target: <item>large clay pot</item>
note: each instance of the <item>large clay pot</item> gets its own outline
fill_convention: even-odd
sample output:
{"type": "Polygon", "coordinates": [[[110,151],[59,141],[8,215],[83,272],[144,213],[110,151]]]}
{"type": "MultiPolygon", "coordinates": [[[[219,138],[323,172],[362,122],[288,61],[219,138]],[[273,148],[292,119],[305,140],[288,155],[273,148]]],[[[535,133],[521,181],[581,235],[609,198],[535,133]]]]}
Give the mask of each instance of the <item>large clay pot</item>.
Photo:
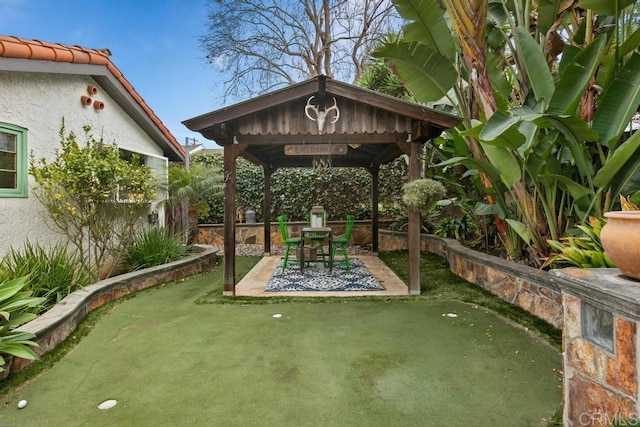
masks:
{"type": "Polygon", "coordinates": [[[625,276],[640,280],[640,211],[620,211],[604,213],[608,221],[601,231],[601,242],[607,254],[625,276]]]}

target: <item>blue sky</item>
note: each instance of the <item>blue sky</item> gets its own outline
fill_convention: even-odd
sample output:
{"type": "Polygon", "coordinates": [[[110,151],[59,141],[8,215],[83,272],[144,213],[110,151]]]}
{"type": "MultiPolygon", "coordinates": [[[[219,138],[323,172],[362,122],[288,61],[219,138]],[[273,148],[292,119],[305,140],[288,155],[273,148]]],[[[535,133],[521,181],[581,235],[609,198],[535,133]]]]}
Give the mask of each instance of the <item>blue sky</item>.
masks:
{"type": "Polygon", "coordinates": [[[222,107],[223,76],[212,65],[206,64],[204,51],[199,48],[198,38],[205,32],[208,7],[204,0],[0,0],[0,34],[93,48],[109,48],[112,53],[111,60],[169,129],[182,145],[187,137],[195,137],[208,148],[216,145],[191,132],[180,123],[184,120],[222,107]]]}

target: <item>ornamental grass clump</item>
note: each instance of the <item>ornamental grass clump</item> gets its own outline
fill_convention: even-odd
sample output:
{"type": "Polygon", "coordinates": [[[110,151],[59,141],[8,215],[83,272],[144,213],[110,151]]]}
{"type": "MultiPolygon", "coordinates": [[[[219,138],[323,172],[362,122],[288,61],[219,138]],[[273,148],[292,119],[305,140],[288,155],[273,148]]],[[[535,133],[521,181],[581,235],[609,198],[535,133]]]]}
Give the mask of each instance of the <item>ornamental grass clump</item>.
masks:
{"type": "Polygon", "coordinates": [[[28,276],[28,286],[34,297],[42,297],[43,301],[38,307],[37,313],[41,313],[49,309],[75,290],[83,288],[91,282],[93,273],[83,261],[79,251],[70,249],[65,245],[59,244],[46,248],[27,241],[23,248],[18,250],[12,248],[0,261],[0,280],[11,280],[24,276],[28,276]]]}
{"type": "Polygon", "coordinates": [[[418,179],[407,183],[403,185],[403,200],[405,204],[416,209],[422,214],[429,214],[436,206],[438,201],[444,199],[446,195],[446,189],[442,183],[428,178],[418,179]]]}
{"type": "Polygon", "coordinates": [[[153,227],[135,237],[131,243],[126,249],[123,258],[122,267],[124,271],[134,271],[167,263],[183,258],[190,250],[192,246],[182,244],[181,237],[170,234],[165,228],[153,227]]]}

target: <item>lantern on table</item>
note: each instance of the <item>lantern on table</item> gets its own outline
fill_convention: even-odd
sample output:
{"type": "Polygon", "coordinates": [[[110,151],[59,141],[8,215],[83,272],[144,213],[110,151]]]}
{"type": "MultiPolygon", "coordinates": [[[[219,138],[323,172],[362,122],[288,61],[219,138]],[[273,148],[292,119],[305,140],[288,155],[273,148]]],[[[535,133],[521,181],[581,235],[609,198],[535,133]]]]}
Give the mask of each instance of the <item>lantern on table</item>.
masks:
{"type": "Polygon", "coordinates": [[[322,206],[313,206],[310,212],[310,224],[311,228],[326,228],[326,213],[322,206]]]}

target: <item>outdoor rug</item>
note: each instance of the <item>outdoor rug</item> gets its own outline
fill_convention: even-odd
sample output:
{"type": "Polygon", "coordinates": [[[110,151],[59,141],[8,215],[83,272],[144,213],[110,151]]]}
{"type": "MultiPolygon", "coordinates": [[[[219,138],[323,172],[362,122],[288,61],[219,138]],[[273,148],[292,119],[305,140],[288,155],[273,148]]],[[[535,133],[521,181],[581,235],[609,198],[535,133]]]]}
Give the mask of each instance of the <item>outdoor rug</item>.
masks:
{"type": "Polygon", "coordinates": [[[375,291],[384,289],[360,259],[350,257],[350,271],[347,273],[345,265],[335,265],[331,274],[321,263],[312,263],[304,268],[304,274],[300,274],[300,267],[298,263],[289,261],[286,270],[282,272],[282,258],[278,263],[271,278],[265,287],[265,291],[275,292],[296,291],[375,291]]]}

